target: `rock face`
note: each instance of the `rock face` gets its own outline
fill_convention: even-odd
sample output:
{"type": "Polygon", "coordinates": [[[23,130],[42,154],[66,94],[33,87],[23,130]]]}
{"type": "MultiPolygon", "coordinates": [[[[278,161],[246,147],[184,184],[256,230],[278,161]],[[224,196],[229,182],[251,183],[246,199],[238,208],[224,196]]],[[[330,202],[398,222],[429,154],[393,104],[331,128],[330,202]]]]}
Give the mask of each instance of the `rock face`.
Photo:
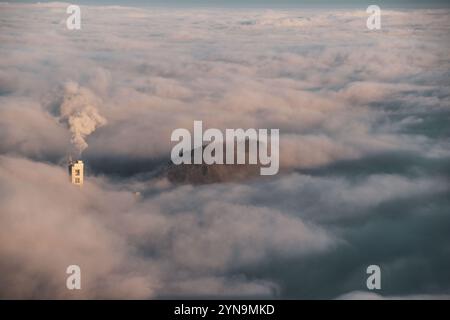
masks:
{"type": "Polygon", "coordinates": [[[237,181],[259,176],[259,166],[255,165],[223,165],[219,164],[209,165],[204,164],[198,165],[188,165],[184,164],[176,166],[172,164],[169,168],[167,176],[170,181],[174,183],[199,184],[203,184],[225,182],[237,181]]]}
{"type": "MultiPolygon", "coordinates": [[[[185,184],[206,184],[226,182],[239,181],[249,179],[260,176],[260,164],[248,164],[248,143],[246,143],[246,164],[216,164],[209,165],[205,164],[187,164],[175,165],[171,162],[168,167],[167,172],[167,177],[172,183],[185,184]]],[[[194,150],[191,150],[191,159],[193,163],[194,150]]],[[[225,146],[223,144],[224,150],[224,160],[226,156],[225,146]]],[[[236,163],[236,146],[235,148],[235,163],[236,163]]],[[[207,146],[205,145],[203,149],[207,146]]]]}

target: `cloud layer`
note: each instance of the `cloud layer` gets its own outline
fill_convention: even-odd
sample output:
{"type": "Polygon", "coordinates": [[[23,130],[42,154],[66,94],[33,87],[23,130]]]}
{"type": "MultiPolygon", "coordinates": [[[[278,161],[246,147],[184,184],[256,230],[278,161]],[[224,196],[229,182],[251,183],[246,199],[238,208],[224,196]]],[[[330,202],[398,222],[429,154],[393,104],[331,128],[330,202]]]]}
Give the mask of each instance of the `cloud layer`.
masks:
{"type": "Polygon", "coordinates": [[[365,28],[366,10],[232,10],[201,9],[191,10],[82,6],[82,31],[70,31],[65,28],[65,3],[24,5],[0,4],[0,137],[0,298],[100,298],[219,297],[356,298],[365,287],[365,267],[379,263],[384,275],[382,296],[445,296],[450,291],[448,231],[450,157],[448,121],[450,115],[449,46],[450,13],[447,9],[396,11],[383,11],[382,30],[373,33],[365,28]],[[193,120],[202,120],[206,128],[280,128],[280,174],[276,177],[203,185],[175,185],[160,173],[171,155],[170,133],[177,128],[192,129],[193,120]],[[82,153],[89,174],[81,191],[68,183],[65,158],[73,142],[82,153]],[[73,263],[82,266],[83,290],[74,293],[65,288],[65,268],[73,263]]]}

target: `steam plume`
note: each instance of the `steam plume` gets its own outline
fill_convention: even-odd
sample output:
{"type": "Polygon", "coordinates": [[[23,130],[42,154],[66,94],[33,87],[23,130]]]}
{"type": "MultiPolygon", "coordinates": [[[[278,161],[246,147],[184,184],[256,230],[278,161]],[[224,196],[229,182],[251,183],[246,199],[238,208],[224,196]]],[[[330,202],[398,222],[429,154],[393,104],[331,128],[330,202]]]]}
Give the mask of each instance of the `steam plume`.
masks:
{"type": "Polygon", "coordinates": [[[64,100],[60,108],[60,118],[62,121],[67,123],[71,132],[71,143],[77,151],[79,156],[88,146],[86,140],[87,136],[93,133],[97,128],[102,126],[107,123],[106,119],[100,115],[97,106],[99,103],[98,98],[89,90],[80,86],[74,82],[67,82],[65,86],[64,100]]]}

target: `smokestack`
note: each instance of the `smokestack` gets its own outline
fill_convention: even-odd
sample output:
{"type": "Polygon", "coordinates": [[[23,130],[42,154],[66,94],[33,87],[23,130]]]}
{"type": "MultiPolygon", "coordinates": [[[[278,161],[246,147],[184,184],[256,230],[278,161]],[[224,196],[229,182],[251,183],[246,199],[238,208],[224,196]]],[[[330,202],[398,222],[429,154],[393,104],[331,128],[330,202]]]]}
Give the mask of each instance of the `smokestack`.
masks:
{"type": "Polygon", "coordinates": [[[84,186],[83,185],[84,179],[84,165],[82,161],[80,160],[74,161],[70,160],[69,165],[69,172],[71,183],[80,187],[84,186]]]}

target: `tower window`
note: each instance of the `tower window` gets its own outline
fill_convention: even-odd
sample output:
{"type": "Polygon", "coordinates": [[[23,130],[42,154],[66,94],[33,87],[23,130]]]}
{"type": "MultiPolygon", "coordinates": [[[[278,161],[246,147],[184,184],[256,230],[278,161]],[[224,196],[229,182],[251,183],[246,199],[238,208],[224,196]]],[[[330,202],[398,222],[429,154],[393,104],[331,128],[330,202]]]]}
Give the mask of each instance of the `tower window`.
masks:
{"type": "Polygon", "coordinates": [[[79,175],[81,174],[80,169],[76,169],[75,171],[75,175],[77,176],[81,176],[79,175]]]}
{"type": "Polygon", "coordinates": [[[78,184],[80,183],[80,178],[75,178],[75,183],[78,184]]]}

